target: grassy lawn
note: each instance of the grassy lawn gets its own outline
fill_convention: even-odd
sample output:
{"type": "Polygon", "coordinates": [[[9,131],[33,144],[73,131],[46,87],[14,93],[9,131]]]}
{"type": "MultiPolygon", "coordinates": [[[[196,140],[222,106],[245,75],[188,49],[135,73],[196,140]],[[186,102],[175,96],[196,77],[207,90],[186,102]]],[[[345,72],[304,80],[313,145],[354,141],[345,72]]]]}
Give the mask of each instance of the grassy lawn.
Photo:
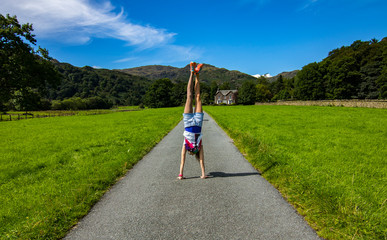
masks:
{"type": "Polygon", "coordinates": [[[167,108],[165,109],[147,109],[142,111],[120,112],[110,114],[37,119],[33,119],[0,123],[0,136],[1,142],[0,157],[0,239],[55,239],[63,237],[66,233],[77,220],[88,212],[90,208],[114,182],[136,163],[182,119],[182,108],[167,108]]]}
{"type": "Polygon", "coordinates": [[[204,108],[234,140],[236,145],[251,163],[260,170],[263,176],[280,190],[284,197],[297,208],[319,235],[327,239],[387,239],[387,109],[326,107],[300,106],[212,106],[204,108]]]}

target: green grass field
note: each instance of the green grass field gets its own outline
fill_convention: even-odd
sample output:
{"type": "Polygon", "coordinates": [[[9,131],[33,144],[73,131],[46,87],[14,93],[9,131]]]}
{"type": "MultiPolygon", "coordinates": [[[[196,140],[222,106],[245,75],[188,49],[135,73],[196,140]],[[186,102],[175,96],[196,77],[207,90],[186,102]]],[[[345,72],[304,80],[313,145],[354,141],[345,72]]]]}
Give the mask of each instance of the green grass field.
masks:
{"type": "Polygon", "coordinates": [[[33,118],[54,117],[71,116],[76,115],[80,116],[85,115],[92,115],[105,114],[117,112],[128,111],[133,111],[142,110],[137,106],[120,106],[110,109],[104,109],[82,110],[57,110],[35,111],[28,111],[27,115],[25,111],[8,111],[6,114],[0,113],[0,121],[12,121],[29,119],[33,118]]]}
{"type": "Polygon", "coordinates": [[[183,108],[169,108],[165,109],[149,109],[141,111],[110,113],[112,114],[35,119],[0,123],[0,136],[1,142],[0,157],[0,239],[55,239],[63,237],[66,233],[77,220],[88,212],[90,208],[104,193],[113,183],[137,162],[181,120],[183,108]]]}
{"type": "Polygon", "coordinates": [[[218,123],[234,140],[236,145],[246,157],[262,174],[270,182],[278,188],[285,198],[296,207],[313,228],[317,230],[319,235],[327,239],[387,239],[387,109],[326,107],[297,106],[207,106],[204,110],[212,116],[218,123]]]}

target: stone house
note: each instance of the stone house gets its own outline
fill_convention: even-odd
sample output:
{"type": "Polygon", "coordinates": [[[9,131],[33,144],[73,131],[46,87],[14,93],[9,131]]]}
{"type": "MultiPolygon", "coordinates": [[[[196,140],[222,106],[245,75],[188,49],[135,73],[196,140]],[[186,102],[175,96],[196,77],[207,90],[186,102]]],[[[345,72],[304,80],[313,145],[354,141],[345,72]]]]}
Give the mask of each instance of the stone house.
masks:
{"type": "Polygon", "coordinates": [[[215,99],[215,104],[237,104],[237,100],[238,90],[219,90],[216,92],[215,99]]]}

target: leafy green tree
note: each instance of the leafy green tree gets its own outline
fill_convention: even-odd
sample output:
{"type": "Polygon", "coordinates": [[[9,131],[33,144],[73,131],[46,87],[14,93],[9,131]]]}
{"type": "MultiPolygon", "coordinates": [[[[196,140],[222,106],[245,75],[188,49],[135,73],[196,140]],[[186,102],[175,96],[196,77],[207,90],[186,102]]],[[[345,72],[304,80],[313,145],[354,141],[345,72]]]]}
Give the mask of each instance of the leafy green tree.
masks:
{"type": "Polygon", "coordinates": [[[246,105],[251,105],[255,103],[256,99],[256,95],[257,95],[256,91],[256,87],[253,81],[244,81],[239,91],[238,92],[238,99],[239,103],[246,105]]]}
{"type": "Polygon", "coordinates": [[[220,90],[231,90],[231,86],[230,82],[227,81],[227,82],[222,83],[219,87],[220,90]]]}
{"type": "MultiPolygon", "coordinates": [[[[268,86],[270,85],[270,84],[267,78],[263,76],[260,76],[257,80],[257,84],[262,84],[268,86]]],[[[280,76],[282,76],[281,74],[280,76]]]]}
{"type": "Polygon", "coordinates": [[[84,101],[86,105],[86,109],[110,109],[113,105],[112,103],[103,98],[98,96],[93,96],[95,97],[89,97],[91,98],[84,99],[84,101]]]}
{"type": "Polygon", "coordinates": [[[26,111],[30,110],[31,111],[40,109],[40,105],[41,97],[37,92],[31,89],[25,88],[27,89],[23,89],[23,91],[16,91],[14,94],[13,101],[14,105],[14,109],[20,111],[26,111]]]}
{"type": "Polygon", "coordinates": [[[186,100],[187,87],[187,83],[183,82],[179,82],[179,83],[174,84],[172,88],[171,99],[171,106],[180,106],[184,104],[186,100]]]}
{"type": "Polygon", "coordinates": [[[201,96],[202,104],[205,105],[212,104],[215,94],[213,95],[211,95],[211,86],[208,84],[204,82],[201,82],[200,85],[201,92],[201,96]]]}
{"type": "Polygon", "coordinates": [[[359,85],[357,96],[362,99],[375,99],[379,97],[380,92],[378,88],[377,83],[379,76],[381,76],[381,72],[382,68],[381,67],[382,61],[372,61],[365,65],[360,68],[361,77],[361,81],[359,85]]]}
{"type": "Polygon", "coordinates": [[[148,107],[155,108],[169,107],[174,105],[172,101],[172,93],[173,83],[167,78],[163,78],[165,79],[160,79],[155,81],[149,88],[146,92],[145,96],[144,97],[144,105],[148,107]]]}
{"type": "Polygon", "coordinates": [[[320,70],[318,63],[314,62],[307,65],[303,67],[301,71],[297,73],[295,80],[295,95],[297,99],[304,100],[315,100],[324,99],[325,95],[324,86],[323,76],[320,70]]]}
{"type": "Polygon", "coordinates": [[[273,82],[271,85],[271,89],[270,89],[273,95],[275,95],[279,93],[280,91],[284,89],[284,79],[282,75],[280,75],[277,80],[278,81],[273,82]]]}
{"type": "Polygon", "coordinates": [[[215,81],[211,81],[210,87],[209,98],[212,100],[209,100],[213,103],[216,93],[219,88],[217,82],[215,81]]]}
{"type": "Polygon", "coordinates": [[[379,44],[381,45],[381,54],[382,58],[381,67],[381,73],[377,80],[376,79],[376,83],[378,90],[379,94],[379,98],[383,99],[387,99],[387,37],[383,39],[382,39],[379,44]]]}
{"type": "Polygon", "coordinates": [[[204,105],[208,105],[213,103],[213,101],[208,92],[205,92],[201,93],[202,104],[204,105]]]}
{"type": "Polygon", "coordinates": [[[54,85],[58,84],[60,80],[60,76],[50,61],[51,60],[46,49],[39,48],[36,52],[33,47],[36,43],[35,36],[32,34],[33,28],[31,24],[20,24],[15,16],[12,17],[9,15],[4,16],[0,14],[0,101],[0,109],[7,102],[14,97],[16,92],[20,92],[24,93],[20,97],[27,96],[31,89],[35,89],[39,93],[45,93],[48,85],[54,85]]]}
{"type": "Polygon", "coordinates": [[[381,99],[387,99],[387,64],[382,70],[382,72],[380,76],[378,78],[376,82],[378,87],[379,97],[381,99]]]}
{"type": "Polygon", "coordinates": [[[359,71],[359,66],[355,56],[343,56],[336,59],[328,66],[327,80],[325,84],[326,86],[326,94],[328,98],[335,99],[349,99],[357,96],[356,91],[361,81],[361,75],[359,71]]]}
{"type": "Polygon", "coordinates": [[[272,97],[272,95],[267,85],[265,85],[261,83],[260,83],[256,85],[256,101],[261,102],[265,102],[269,101],[272,97]]]}

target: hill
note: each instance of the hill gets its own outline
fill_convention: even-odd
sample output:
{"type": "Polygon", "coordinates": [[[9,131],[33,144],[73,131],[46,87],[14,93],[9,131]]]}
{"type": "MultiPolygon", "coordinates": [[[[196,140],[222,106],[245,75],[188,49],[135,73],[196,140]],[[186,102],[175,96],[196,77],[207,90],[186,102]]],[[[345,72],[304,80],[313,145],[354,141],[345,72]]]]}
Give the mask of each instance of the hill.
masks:
{"type": "Polygon", "coordinates": [[[119,71],[104,69],[97,69],[87,66],[79,68],[67,63],[62,63],[55,61],[54,64],[63,77],[61,84],[56,88],[49,88],[48,95],[48,99],[62,100],[68,98],[76,97],[85,98],[97,96],[107,100],[116,105],[137,105],[141,103],[142,98],[152,81],[147,78],[132,75],[119,71]]]}
{"type": "Polygon", "coordinates": [[[132,68],[124,69],[115,69],[118,71],[137,76],[145,77],[152,80],[162,79],[163,78],[176,79],[178,73],[180,68],[170,66],[156,65],[151,65],[147,66],[144,66],[132,68]]]}
{"type": "Polygon", "coordinates": [[[279,76],[283,75],[281,76],[284,78],[290,79],[294,77],[295,77],[300,70],[295,70],[293,71],[287,72],[283,72],[275,76],[267,78],[268,81],[270,82],[274,82],[278,80],[279,76]]]}
{"type": "MultiPolygon", "coordinates": [[[[118,70],[119,71],[133,75],[144,77],[154,80],[165,78],[169,78],[172,82],[176,83],[181,82],[186,82],[189,77],[189,65],[182,68],[178,68],[169,66],[154,65],[145,66],[118,70]]],[[[234,70],[231,71],[224,68],[219,68],[205,63],[200,76],[201,81],[210,84],[213,80],[219,85],[223,83],[228,82],[232,88],[236,88],[240,86],[244,81],[249,80],[255,80],[256,78],[250,75],[234,70]]]]}

